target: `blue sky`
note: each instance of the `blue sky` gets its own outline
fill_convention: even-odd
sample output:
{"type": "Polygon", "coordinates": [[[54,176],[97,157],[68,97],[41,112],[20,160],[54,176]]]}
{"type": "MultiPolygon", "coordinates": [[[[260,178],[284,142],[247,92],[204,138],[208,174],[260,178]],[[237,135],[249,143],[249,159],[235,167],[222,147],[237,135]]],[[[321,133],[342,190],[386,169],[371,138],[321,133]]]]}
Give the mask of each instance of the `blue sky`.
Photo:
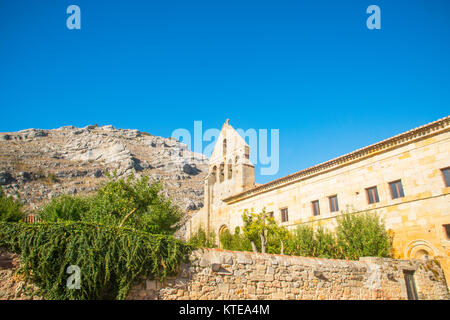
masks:
{"type": "Polygon", "coordinates": [[[47,1],[0,0],[0,131],[13,131],[29,128],[56,128],[64,125],[111,124],[119,128],[134,128],[167,137],[177,128],[193,129],[194,120],[202,120],[204,128],[220,128],[227,117],[236,128],[280,129],[280,171],[274,176],[257,176],[257,182],[266,182],[332,158],[448,115],[450,107],[450,4],[448,0],[397,1],[361,0],[322,1],[248,0],[206,1],[136,1],[61,0],[47,1]],[[81,9],[81,30],[67,30],[66,25],[66,7],[76,3],[81,9]],[[381,30],[369,30],[366,26],[366,7],[376,3],[381,9],[381,30]]]}

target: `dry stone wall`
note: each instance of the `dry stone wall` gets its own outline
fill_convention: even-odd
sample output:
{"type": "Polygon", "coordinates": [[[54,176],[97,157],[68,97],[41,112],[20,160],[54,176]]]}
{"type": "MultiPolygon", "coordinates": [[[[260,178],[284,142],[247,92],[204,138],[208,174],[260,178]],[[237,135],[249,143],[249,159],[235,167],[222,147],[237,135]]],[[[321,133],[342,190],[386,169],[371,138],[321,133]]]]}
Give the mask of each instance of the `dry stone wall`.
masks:
{"type": "Polygon", "coordinates": [[[0,300],[42,300],[42,296],[39,296],[39,291],[38,287],[31,283],[26,283],[22,274],[17,273],[20,263],[18,255],[9,252],[3,248],[0,248],[0,300]]]}
{"type": "Polygon", "coordinates": [[[381,258],[362,258],[358,261],[337,260],[229,251],[214,249],[199,249],[190,255],[189,262],[182,265],[178,276],[169,278],[162,283],[157,280],[143,280],[132,287],[128,299],[209,299],[303,299],[372,299],[376,300],[401,299],[408,299],[405,277],[405,272],[414,272],[413,276],[418,298],[440,300],[450,298],[442,269],[436,260],[400,260],[381,258]]]}

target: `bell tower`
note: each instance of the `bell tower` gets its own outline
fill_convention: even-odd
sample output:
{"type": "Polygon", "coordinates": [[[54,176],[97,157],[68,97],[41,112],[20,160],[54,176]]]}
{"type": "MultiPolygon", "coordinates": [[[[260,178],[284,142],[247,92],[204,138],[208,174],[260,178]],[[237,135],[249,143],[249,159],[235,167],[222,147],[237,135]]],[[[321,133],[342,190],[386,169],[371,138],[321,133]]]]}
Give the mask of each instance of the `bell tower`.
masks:
{"type": "Polygon", "coordinates": [[[208,175],[205,180],[205,205],[208,212],[208,218],[207,225],[210,226],[210,214],[212,210],[225,205],[222,199],[249,189],[255,185],[254,165],[250,161],[250,149],[247,143],[229,123],[228,118],[223,125],[210,159],[208,175]]]}

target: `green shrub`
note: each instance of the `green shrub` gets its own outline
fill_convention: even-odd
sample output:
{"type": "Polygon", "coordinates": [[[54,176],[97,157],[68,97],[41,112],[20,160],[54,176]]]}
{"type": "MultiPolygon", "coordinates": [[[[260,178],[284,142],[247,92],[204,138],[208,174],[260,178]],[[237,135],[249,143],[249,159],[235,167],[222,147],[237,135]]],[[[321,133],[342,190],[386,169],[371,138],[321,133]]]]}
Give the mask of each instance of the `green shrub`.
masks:
{"type": "Polygon", "coordinates": [[[391,250],[391,246],[388,234],[383,223],[377,214],[363,213],[365,214],[357,214],[345,213],[337,218],[338,225],[336,231],[337,243],[342,252],[343,257],[350,259],[358,259],[365,256],[384,257],[388,257],[391,250]]]}
{"type": "Polygon", "coordinates": [[[180,264],[192,248],[171,236],[155,235],[129,228],[108,226],[81,222],[37,223],[33,224],[0,222],[0,247],[4,247],[21,255],[22,270],[27,280],[32,280],[42,291],[46,299],[126,299],[130,286],[142,275],[152,279],[163,279],[168,275],[174,275],[178,272],[180,264]],[[81,289],[68,289],[67,284],[68,279],[67,268],[72,265],[77,265],[81,270],[81,289]]]}
{"type": "Polygon", "coordinates": [[[204,228],[200,227],[195,234],[191,236],[188,242],[188,244],[194,247],[199,248],[215,248],[217,247],[216,242],[216,236],[214,232],[210,232],[207,236],[207,233],[202,229],[204,228]]]}
{"type": "Polygon", "coordinates": [[[287,241],[286,253],[293,255],[304,256],[314,256],[315,239],[314,238],[314,230],[311,226],[305,225],[299,225],[293,233],[291,239],[287,241]]]}
{"type": "Polygon", "coordinates": [[[241,235],[240,228],[236,226],[234,234],[231,234],[229,230],[227,228],[225,231],[221,232],[219,239],[221,243],[223,249],[237,251],[252,251],[250,240],[246,238],[242,233],[241,235]]]}
{"type": "Polygon", "coordinates": [[[85,197],[77,196],[63,195],[58,197],[54,198],[46,205],[40,210],[39,215],[41,219],[48,222],[69,221],[81,221],[84,214],[88,211],[90,207],[89,198],[85,197]]]}
{"type": "Polygon", "coordinates": [[[334,234],[321,227],[315,229],[311,226],[305,225],[299,225],[287,242],[287,248],[286,253],[294,255],[327,258],[339,258],[339,252],[334,234]]]}
{"type": "Polygon", "coordinates": [[[314,238],[315,243],[314,247],[313,256],[321,258],[332,258],[337,259],[341,258],[341,251],[338,247],[335,234],[334,234],[327,230],[319,226],[315,231],[314,238]]]}
{"type": "Polygon", "coordinates": [[[177,230],[181,215],[178,208],[162,195],[163,187],[162,182],[150,182],[148,176],[144,176],[140,179],[131,176],[126,179],[108,175],[108,179],[97,191],[95,195],[89,197],[71,196],[67,195],[55,198],[40,210],[40,215],[43,220],[51,222],[62,221],[81,221],[116,226],[126,226],[150,233],[171,235],[177,230]]]}
{"type": "MultiPolygon", "coordinates": [[[[280,253],[282,248],[282,242],[284,247],[284,253],[292,255],[339,259],[348,259],[357,260],[362,256],[389,257],[392,244],[383,223],[376,214],[351,214],[347,213],[337,218],[337,227],[335,233],[320,227],[314,228],[308,225],[299,225],[294,232],[289,232],[284,228],[277,226],[272,217],[263,222],[260,214],[244,212],[244,237],[248,242],[253,241],[257,250],[261,250],[261,243],[260,236],[261,232],[265,232],[266,244],[268,253],[280,253]]],[[[238,243],[243,240],[228,232],[221,236],[222,247],[240,251],[245,250],[238,243]]]]}
{"type": "Polygon", "coordinates": [[[0,188],[0,221],[11,222],[15,222],[22,221],[25,217],[20,200],[16,200],[11,197],[6,196],[0,188]]]}
{"type": "Polygon", "coordinates": [[[268,232],[267,235],[267,242],[266,246],[267,246],[266,252],[270,254],[286,254],[286,245],[289,240],[291,236],[291,234],[285,227],[277,226],[273,230],[272,228],[272,232],[268,232]]]}
{"type": "Polygon", "coordinates": [[[233,236],[228,229],[225,230],[219,233],[219,240],[223,249],[230,250],[236,250],[234,247],[234,241],[233,236]]]}

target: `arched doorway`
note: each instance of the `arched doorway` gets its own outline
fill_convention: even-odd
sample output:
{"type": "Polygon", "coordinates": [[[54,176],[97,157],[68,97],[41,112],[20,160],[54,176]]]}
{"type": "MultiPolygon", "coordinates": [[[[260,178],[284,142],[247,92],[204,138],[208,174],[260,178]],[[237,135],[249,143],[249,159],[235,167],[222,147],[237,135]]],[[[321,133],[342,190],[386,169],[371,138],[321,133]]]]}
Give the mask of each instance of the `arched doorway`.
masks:
{"type": "Polygon", "coordinates": [[[425,259],[432,258],[436,255],[436,251],[431,244],[424,240],[415,240],[408,245],[405,254],[406,257],[410,259],[425,259]]]}
{"type": "Polygon", "coordinates": [[[222,249],[223,249],[222,243],[221,241],[221,237],[222,237],[224,233],[228,232],[229,234],[229,230],[228,228],[224,223],[219,229],[218,234],[219,238],[218,239],[219,248],[222,249]]]}

